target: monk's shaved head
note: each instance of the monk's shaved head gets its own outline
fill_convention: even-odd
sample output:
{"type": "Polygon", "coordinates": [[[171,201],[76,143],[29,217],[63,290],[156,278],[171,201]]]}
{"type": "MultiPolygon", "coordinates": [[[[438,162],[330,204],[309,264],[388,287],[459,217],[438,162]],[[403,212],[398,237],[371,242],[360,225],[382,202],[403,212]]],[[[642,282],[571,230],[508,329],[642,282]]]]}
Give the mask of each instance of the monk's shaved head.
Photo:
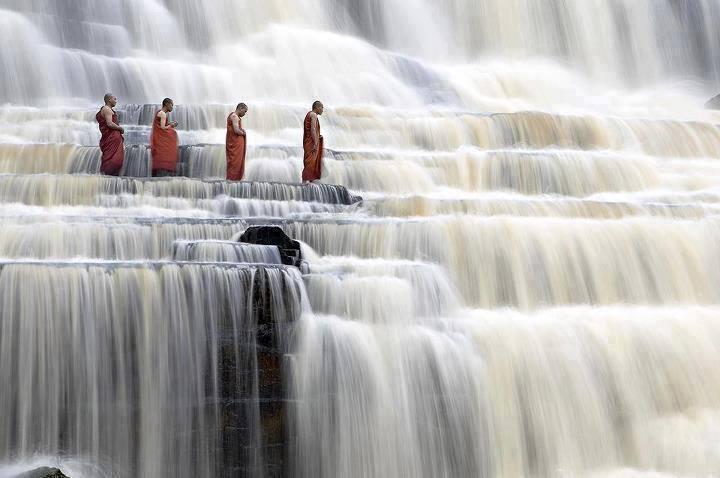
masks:
{"type": "Polygon", "coordinates": [[[111,107],[113,107],[116,105],[117,101],[116,97],[111,93],[106,93],[104,96],[104,101],[105,105],[107,105],[111,107]]]}
{"type": "Polygon", "coordinates": [[[324,111],[324,107],[323,103],[319,101],[315,101],[312,106],[312,111],[316,113],[318,115],[322,115],[323,111],[324,111]]]}
{"type": "Polygon", "coordinates": [[[168,112],[172,112],[174,108],[174,103],[172,99],[170,98],[165,98],[162,103],[162,108],[168,112]]]}

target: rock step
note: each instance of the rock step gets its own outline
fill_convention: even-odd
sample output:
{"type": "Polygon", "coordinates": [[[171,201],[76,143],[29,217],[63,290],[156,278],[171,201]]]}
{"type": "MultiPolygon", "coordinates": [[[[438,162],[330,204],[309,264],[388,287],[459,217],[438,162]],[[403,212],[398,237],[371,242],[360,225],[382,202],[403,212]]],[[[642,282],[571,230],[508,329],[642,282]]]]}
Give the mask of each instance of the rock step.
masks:
{"type": "Polygon", "coordinates": [[[202,261],[241,263],[276,264],[284,264],[279,249],[277,245],[266,245],[250,244],[236,241],[206,240],[191,241],[179,240],[173,243],[174,248],[173,259],[179,261],[202,261]]]}
{"type": "Polygon", "coordinates": [[[362,199],[350,193],[344,186],[320,183],[300,184],[296,183],[254,182],[245,181],[235,182],[217,179],[199,179],[180,177],[150,178],[134,178],[91,175],[50,175],[46,174],[28,175],[0,174],[0,202],[17,202],[30,205],[95,205],[99,195],[133,194],[160,197],[177,197],[191,199],[211,199],[221,195],[237,198],[288,201],[299,201],[349,205],[359,203],[362,199]]]}
{"type": "MultiPolygon", "coordinates": [[[[720,131],[711,116],[699,116],[701,120],[670,120],[662,118],[641,118],[589,115],[554,114],[536,111],[523,111],[507,113],[484,113],[461,111],[427,111],[410,113],[380,109],[337,108],[323,116],[323,128],[327,131],[328,145],[342,149],[361,144],[374,144],[381,148],[397,148],[431,150],[452,150],[469,145],[490,149],[527,146],[535,148],[556,147],[583,149],[641,150],[653,156],[678,157],[720,157],[720,131]]],[[[55,110],[47,111],[0,108],[0,119],[6,120],[0,127],[0,134],[21,141],[49,143],[58,142],[71,142],[89,145],[97,144],[98,137],[95,110],[69,111],[55,110]],[[41,121],[42,127],[33,126],[41,121]]],[[[180,124],[179,131],[183,144],[208,142],[208,132],[220,142],[230,107],[221,105],[178,105],[172,114],[180,124]]],[[[260,106],[252,112],[245,125],[249,130],[282,143],[300,144],[304,109],[295,107],[260,106]]],[[[129,143],[146,142],[154,105],[124,105],[118,108],[121,124],[127,127],[126,139],[129,143]]]]}

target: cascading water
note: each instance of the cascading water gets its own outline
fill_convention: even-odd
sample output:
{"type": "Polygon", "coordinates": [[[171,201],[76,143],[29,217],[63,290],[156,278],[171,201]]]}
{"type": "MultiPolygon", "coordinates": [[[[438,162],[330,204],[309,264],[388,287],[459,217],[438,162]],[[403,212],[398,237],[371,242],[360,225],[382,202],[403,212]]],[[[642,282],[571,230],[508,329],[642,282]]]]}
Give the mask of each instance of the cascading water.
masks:
{"type": "Polygon", "coordinates": [[[720,113],[702,108],[720,79],[719,0],[276,0],[0,0],[0,384],[0,478],[48,464],[76,477],[473,477],[594,478],[718,476],[720,421],[720,251],[720,113]],[[166,96],[176,99],[182,178],[151,179],[148,140],[154,106],[166,96]],[[94,118],[104,92],[115,93],[127,151],[123,178],[99,177],[99,133],[94,118]],[[321,120],[326,143],[324,183],[300,187],[302,119],[314,98],[327,104],[321,120]],[[249,104],[247,183],[225,183],[225,118],[239,100],[249,104]],[[237,242],[247,226],[276,225],[301,242],[307,269],[287,267],[278,247],[237,242]]]}
{"type": "MultiPolygon", "coordinates": [[[[273,309],[280,323],[293,318],[303,307],[301,280],[296,270],[235,268],[219,264],[120,263],[99,261],[87,263],[9,262],[2,265],[0,277],[3,304],[0,373],[5,387],[0,396],[0,406],[4,410],[0,436],[0,450],[27,457],[36,452],[76,456],[95,466],[125,476],[212,476],[233,451],[224,449],[222,423],[228,411],[258,416],[259,401],[251,400],[258,385],[255,363],[260,355],[254,344],[259,322],[252,295],[264,293],[254,286],[259,275],[267,276],[270,291],[281,302],[287,301],[290,307],[273,309]],[[236,376],[227,376],[221,369],[222,362],[232,356],[238,364],[236,376]],[[228,405],[228,401],[244,400],[246,405],[228,405]]],[[[255,454],[261,440],[258,429],[247,429],[243,444],[255,471],[262,474],[262,457],[255,454]]]]}

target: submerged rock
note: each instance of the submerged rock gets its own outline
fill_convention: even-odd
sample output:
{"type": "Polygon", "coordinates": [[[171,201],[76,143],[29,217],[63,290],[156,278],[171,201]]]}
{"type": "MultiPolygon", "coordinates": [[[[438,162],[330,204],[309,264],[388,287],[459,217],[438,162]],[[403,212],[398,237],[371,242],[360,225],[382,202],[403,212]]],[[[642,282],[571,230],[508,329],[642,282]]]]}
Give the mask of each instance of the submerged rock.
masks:
{"type": "Polygon", "coordinates": [[[56,468],[45,467],[41,467],[21,474],[15,478],[68,478],[60,469],[56,468]]]}

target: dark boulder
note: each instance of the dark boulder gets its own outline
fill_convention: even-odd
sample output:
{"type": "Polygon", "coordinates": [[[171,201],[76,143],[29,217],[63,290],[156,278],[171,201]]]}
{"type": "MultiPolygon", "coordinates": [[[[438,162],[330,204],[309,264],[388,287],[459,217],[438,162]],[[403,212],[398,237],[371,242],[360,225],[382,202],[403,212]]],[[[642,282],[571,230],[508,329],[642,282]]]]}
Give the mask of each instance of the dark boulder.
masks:
{"type": "Polygon", "coordinates": [[[247,228],[240,238],[240,242],[261,245],[273,245],[278,247],[283,264],[297,267],[301,267],[302,263],[302,256],[300,243],[286,235],[283,229],[277,226],[252,226],[247,228]]]}
{"type": "Polygon", "coordinates": [[[15,478],[70,478],[63,474],[60,469],[47,467],[43,467],[20,474],[15,478]]]}

